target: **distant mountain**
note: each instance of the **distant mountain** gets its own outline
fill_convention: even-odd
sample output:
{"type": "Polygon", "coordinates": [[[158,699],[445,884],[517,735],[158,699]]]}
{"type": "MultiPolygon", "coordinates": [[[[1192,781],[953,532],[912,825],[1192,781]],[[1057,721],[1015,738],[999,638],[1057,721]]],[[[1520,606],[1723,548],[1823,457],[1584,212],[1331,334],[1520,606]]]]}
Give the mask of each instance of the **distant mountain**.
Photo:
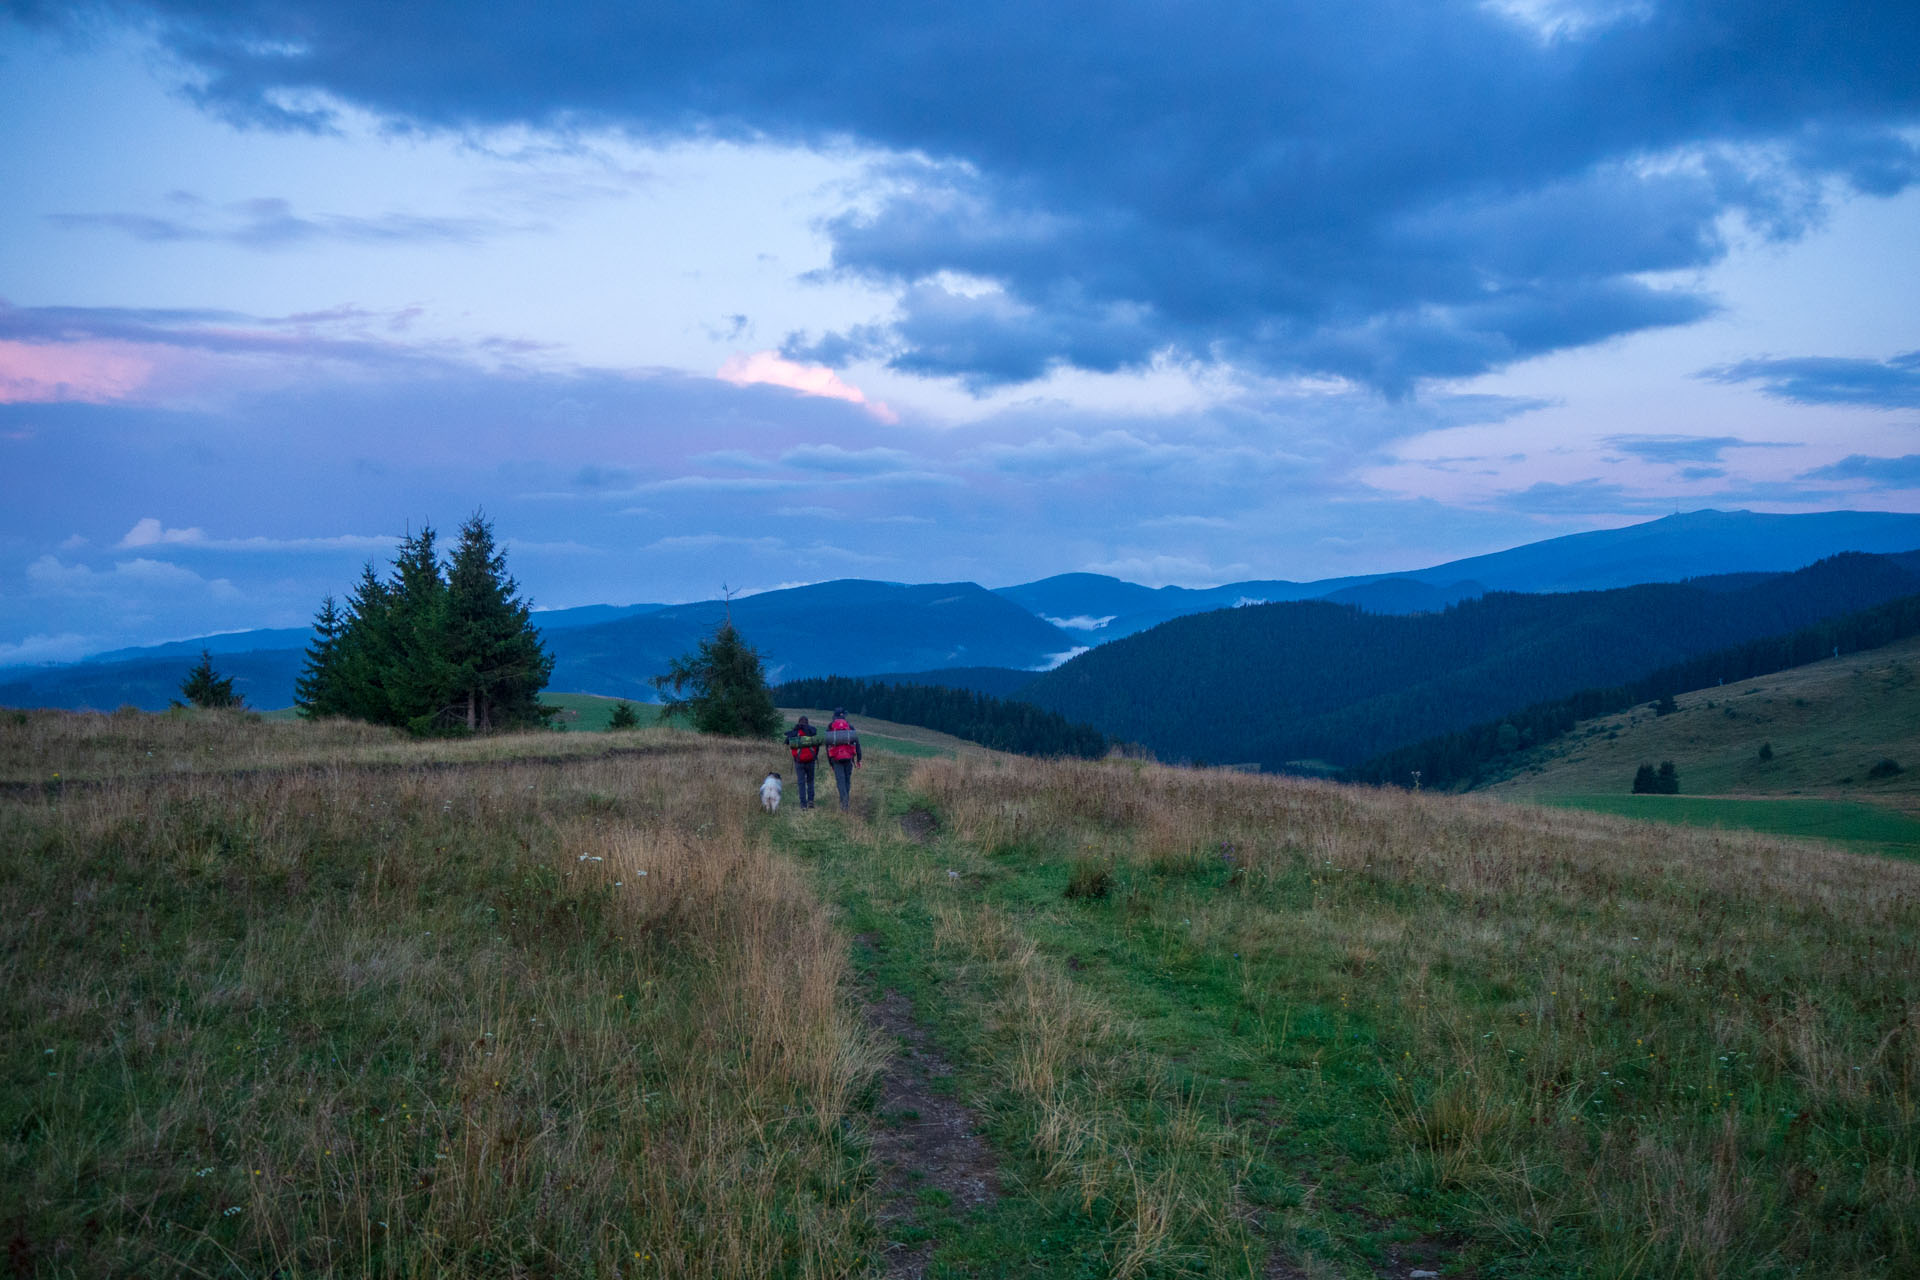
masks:
{"type": "MultiPolygon", "coordinates": [[[[770,681],[843,673],[879,674],[957,665],[1038,668],[1077,647],[1072,637],[991,592],[971,583],[910,585],[844,580],[738,598],[730,604],[736,625],[764,657],[770,681]]],[[[220,656],[217,666],[252,707],[272,708],[290,705],[309,631],[291,629],[251,632],[131,650],[75,664],[0,670],[0,705],[108,709],[127,704],[151,710],[166,707],[203,644],[220,656]]],[[[712,631],[729,608],[722,600],[686,605],[589,606],[534,615],[557,662],[550,689],[653,700],[649,679],[712,631]]]]}
{"type": "MultiPolygon", "coordinates": [[[[1352,605],[1372,615],[1431,613],[1488,591],[1585,591],[1641,582],[1693,579],[1699,589],[1730,593],[1842,550],[1889,551],[1920,547],[1920,515],[1844,512],[1789,515],[1701,511],[1625,528],[1573,535],[1411,572],[1297,582],[1259,579],[1210,588],[1147,587],[1096,574],[1066,574],[988,592],[972,584],[905,585],[848,580],[742,598],[733,607],[748,638],[768,656],[775,680],[825,674],[883,675],[958,667],[1042,668],[1081,648],[1103,645],[1178,618],[1241,606],[1319,599],[1352,605]]],[[[303,627],[233,633],[100,654],[73,665],[0,667],[0,703],[70,707],[163,706],[176,694],[179,672],[206,646],[253,706],[287,706],[309,633],[303,627]]],[[[714,601],[691,605],[592,605],[535,614],[558,660],[552,689],[650,697],[645,680],[713,627],[725,606],[714,601]]],[[[954,685],[1003,696],[1012,691],[1002,678],[954,685]]]]}
{"type": "Polygon", "coordinates": [[[1668,516],[1634,526],[1564,536],[1403,575],[1434,584],[1472,579],[1492,590],[1527,592],[1585,591],[1740,572],[1788,572],[1846,551],[1883,554],[1920,549],[1920,515],[1877,512],[1830,512],[1787,514],[1705,510],[1668,516]]]}
{"type": "Polygon", "coordinates": [[[1625,528],[1575,534],[1406,572],[1310,581],[1254,580],[1201,589],[1170,587],[1154,589],[1095,574],[1066,574],[1001,589],[997,593],[1059,625],[1088,645],[1102,644],[1179,617],[1243,604],[1330,599],[1377,613],[1425,613],[1491,590],[1529,593],[1583,591],[1735,573],[1788,572],[1848,550],[1884,554],[1920,548],[1920,515],[1873,512],[1831,512],[1783,515],[1705,510],[1669,516],[1625,528]]]}
{"type": "MultiPolygon", "coordinates": [[[[1039,667],[1076,646],[1072,637],[999,596],[971,583],[908,585],[857,580],[840,580],[735,599],[730,606],[735,624],[763,656],[770,682],[849,672],[872,675],[955,666],[1039,667]]],[[[729,607],[720,600],[662,608],[645,615],[549,636],[557,664],[550,688],[631,697],[651,696],[645,681],[715,628],[729,607]]]]}
{"type": "Polygon", "coordinates": [[[1299,601],[1190,616],[1092,650],[1035,679],[1019,697],[1120,738],[1147,744],[1164,758],[1259,763],[1272,769],[1303,759],[1347,766],[1430,736],[1465,727],[1513,708],[1594,686],[1623,683],[1689,657],[1920,592],[1920,577],[1889,558],[1849,553],[1733,591],[1686,584],[1649,584],[1607,591],[1531,595],[1497,592],[1432,614],[1376,615],[1323,601],[1299,601]]]}

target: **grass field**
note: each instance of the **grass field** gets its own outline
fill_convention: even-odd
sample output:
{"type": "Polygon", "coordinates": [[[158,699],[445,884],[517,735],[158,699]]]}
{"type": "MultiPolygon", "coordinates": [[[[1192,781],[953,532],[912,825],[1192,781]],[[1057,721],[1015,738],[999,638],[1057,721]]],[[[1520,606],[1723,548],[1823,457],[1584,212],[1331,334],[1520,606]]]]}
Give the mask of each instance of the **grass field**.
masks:
{"type": "Polygon", "coordinates": [[[758,813],[752,784],[784,751],[658,729],[415,743],[364,726],[267,722],[229,714],[89,716],[0,717],[0,1073],[0,1212],[16,1273],[33,1275],[851,1277],[926,1276],[1405,1277],[1415,1266],[1455,1277],[1884,1276],[1920,1273],[1920,866],[1817,846],[1557,810],[1215,771],[875,751],[856,783],[856,812],[758,813]],[[881,1105],[905,1052],[863,1012],[887,990],[951,1068],[933,1086],[968,1108],[986,1139],[998,1195],[970,1207],[948,1196],[934,1167],[902,1194],[879,1175],[875,1153],[919,1120],[881,1105]]]}
{"type": "Polygon", "coordinates": [[[1858,802],[1809,798],[1770,798],[1611,794],[1543,797],[1544,803],[1661,822],[1754,831],[1790,837],[1834,840],[1858,847],[1860,851],[1920,859],[1920,819],[1888,807],[1858,802]]]}
{"type": "Polygon", "coordinates": [[[1492,793],[1527,798],[1573,795],[1628,794],[1638,764],[1674,760],[1686,794],[1734,796],[1802,796],[1861,801],[1920,812],[1920,638],[1755,679],[1678,696],[1676,713],[1658,717],[1648,705],[1583,723],[1554,743],[1514,755],[1511,776],[1487,789],[1492,793]],[[1873,778],[1869,770],[1884,757],[1910,767],[1891,777],[1873,778]]]}

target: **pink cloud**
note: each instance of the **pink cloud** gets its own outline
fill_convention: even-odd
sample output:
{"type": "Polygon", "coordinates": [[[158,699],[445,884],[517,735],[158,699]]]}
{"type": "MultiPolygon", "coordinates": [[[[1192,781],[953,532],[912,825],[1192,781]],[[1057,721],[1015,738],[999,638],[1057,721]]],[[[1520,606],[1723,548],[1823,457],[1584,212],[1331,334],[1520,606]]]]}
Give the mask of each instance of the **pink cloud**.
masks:
{"type": "Polygon", "coordinates": [[[750,355],[734,354],[720,367],[717,377],[740,386],[759,383],[784,387],[804,394],[844,400],[860,406],[882,422],[893,424],[898,422],[898,415],[883,402],[869,401],[864,392],[840,378],[836,372],[824,366],[802,364],[782,358],[775,351],[762,351],[750,355]]]}
{"type": "Polygon", "coordinates": [[[28,343],[0,339],[0,403],[47,403],[67,401],[105,403],[129,397],[146,385],[154,371],[154,361],[140,354],[132,344],[108,341],[88,341],[65,343],[28,343]]]}

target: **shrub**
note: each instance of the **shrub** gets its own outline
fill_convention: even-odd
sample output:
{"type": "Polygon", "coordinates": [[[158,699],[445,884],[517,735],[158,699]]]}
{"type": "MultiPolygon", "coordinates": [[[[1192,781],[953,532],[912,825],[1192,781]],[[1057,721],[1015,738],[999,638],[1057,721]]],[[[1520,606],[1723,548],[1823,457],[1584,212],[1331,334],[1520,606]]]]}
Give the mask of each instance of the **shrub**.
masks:
{"type": "Polygon", "coordinates": [[[1900,774],[1904,771],[1902,766],[1893,759],[1883,757],[1868,770],[1867,775],[1869,779],[1882,779],[1894,777],[1900,774]]]}
{"type": "Polygon", "coordinates": [[[1770,742],[1762,744],[1758,752],[1758,759],[1763,762],[1771,761],[1774,757],[1774,753],[1772,748],[1770,742]]]}
{"type": "Polygon", "coordinates": [[[1111,865],[1104,859],[1087,855],[1082,855],[1075,858],[1071,864],[1068,883],[1064,895],[1068,899],[1105,899],[1112,887],[1111,865]]]}
{"type": "Polygon", "coordinates": [[[1672,761],[1663,761],[1657,769],[1647,764],[1640,765],[1633,780],[1632,789],[1633,794],[1678,794],[1679,788],[1677,772],[1672,761]]]}

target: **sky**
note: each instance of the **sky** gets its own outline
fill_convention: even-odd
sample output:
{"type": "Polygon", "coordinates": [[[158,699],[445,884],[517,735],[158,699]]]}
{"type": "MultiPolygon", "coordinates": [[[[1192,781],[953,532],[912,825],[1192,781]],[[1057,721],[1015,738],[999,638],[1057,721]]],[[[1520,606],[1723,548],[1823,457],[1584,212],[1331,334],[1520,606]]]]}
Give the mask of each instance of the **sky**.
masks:
{"type": "Polygon", "coordinates": [[[487,515],[536,607],[699,599],[843,577],[1004,585],[1080,570],[1159,585],[1389,572],[1688,509],[1920,511],[1920,17],[1911,0],[1328,0],[1294,3],[595,3],[188,0],[66,5],[0,0],[0,666],[247,627],[301,625],[407,531],[487,515]]]}

